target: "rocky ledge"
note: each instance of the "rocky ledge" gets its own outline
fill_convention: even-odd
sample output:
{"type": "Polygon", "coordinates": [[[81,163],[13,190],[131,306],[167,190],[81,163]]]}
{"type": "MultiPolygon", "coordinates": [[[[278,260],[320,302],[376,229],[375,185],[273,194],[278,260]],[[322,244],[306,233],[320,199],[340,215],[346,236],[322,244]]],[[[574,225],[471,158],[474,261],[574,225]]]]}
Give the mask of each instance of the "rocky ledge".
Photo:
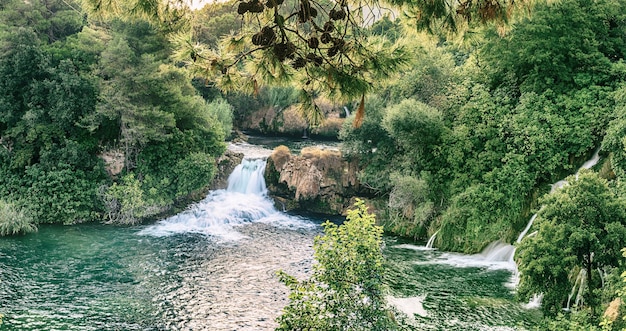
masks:
{"type": "Polygon", "coordinates": [[[359,188],[359,183],[357,179],[357,162],[350,162],[343,158],[339,150],[316,147],[308,147],[303,149],[299,155],[293,155],[287,146],[280,146],[275,148],[268,160],[265,173],[265,178],[270,195],[277,203],[278,207],[287,210],[295,209],[327,214],[342,214],[350,206],[352,198],[358,194],[359,188]]]}

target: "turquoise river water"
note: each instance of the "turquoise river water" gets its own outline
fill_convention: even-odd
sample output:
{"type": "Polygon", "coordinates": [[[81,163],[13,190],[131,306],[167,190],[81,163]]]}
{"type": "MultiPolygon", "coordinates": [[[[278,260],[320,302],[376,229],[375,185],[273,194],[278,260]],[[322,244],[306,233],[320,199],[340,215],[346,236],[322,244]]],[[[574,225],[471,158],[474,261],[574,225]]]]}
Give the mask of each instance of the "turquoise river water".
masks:
{"type": "MultiPolygon", "coordinates": [[[[282,269],[298,277],[307,276],[313,262],[312,238],[321,233],[321,218],[308,215],[290,215],[276,210],[264,194],[264,183],[258,182],[265,164],[260,160],[247,160],[231,178],[229,189],[211,192],[205,200],[176,216],[153,224],[129,227],[119,227],[91,224],[68,226],[41,226],[37,233],[24,236],[0,238],[0,314],[4,315],[0,331],[25,330],[271,330],[276,326],[275,319],[287,301],[287,289],[277,279],[275,271],[282,269]]],[[[389,287],[389,301],[400,310],[410,315],[408,320],[416,330],[521,330],[531,328],[541,315],[537,309],[528,309],[516,301],[510,283],[514,271],[508,261],[491,261],[480,255],[470,256],[445,253],[387,236],[384,250],[388,261],[386,282],[389,287]]]]}

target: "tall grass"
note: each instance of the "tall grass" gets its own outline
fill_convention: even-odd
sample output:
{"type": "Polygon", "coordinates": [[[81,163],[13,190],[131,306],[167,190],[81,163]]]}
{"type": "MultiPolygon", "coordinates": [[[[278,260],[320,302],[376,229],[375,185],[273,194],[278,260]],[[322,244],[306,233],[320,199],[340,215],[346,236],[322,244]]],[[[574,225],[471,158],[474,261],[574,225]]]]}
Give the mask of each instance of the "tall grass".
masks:
{"type": "Polygon", "coordinates": [[[37,228],[31,217],[13,203],[0,199],[0,236],[4,236],[22,234],[36,232],[37,228]]]}

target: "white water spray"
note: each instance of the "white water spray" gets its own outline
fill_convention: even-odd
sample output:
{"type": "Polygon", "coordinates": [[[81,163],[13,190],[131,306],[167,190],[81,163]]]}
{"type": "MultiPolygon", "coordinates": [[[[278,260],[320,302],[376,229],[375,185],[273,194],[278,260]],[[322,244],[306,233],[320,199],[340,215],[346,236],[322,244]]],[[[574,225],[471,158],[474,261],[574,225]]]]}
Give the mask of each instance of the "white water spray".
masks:
{"type": "Polygon", "coordinates": [[[191,206],[188,210],[159,222],[142,230],[139,234],[158,236],[166,236],[181,233],[199,233],[229,241],[241,239],[243,235],[236,231],[234,227],[248,223],[255,222],[271,223],[278,226],[301,228],[314,227],[313,223],[302,218],[288,215],[276,210],[273,203],[267,196],[267,190],[263,175],[266,163],[265,159],[245,159],[235,169],[228,179],[228,188],[224,190],[218,190],[210,192],[205,199],[191,206]]]}
{"type": "MultiPolygon", "coordinates": [[[[516,288],[519,282],[519,273],[514,258],[516,247],[512,245],[506,244],[499,241],[495,241],[489,245],[478,255],[483,257],[486,262],[503,261],[508,261],[512,274],[511,278],[507,286],[513,289],[516,288]]],[[[599,149],[597,149],[591,158],[584,163],[576,172],[575,178],[578,179],[578,175],[582,169],[589,169],[596,165],[600,159],[599,154],[599,149]]],[[[582,288],[584,284],[579,284],[578,278],[568,300],[567,309],[569,309],[571,299],[574,295],[574,290],[578,287],[578,292],[575,299],[575,305],[578,305],[582,299],[582,288]]],[[[532,216],[524,229],[519,235],[515,243],[518,244],[524,239],[534,223],[538,213],[532,216]]],[[[543,294],[535,294],[528,304],[523,306],[527,308],[538,308],[541,304],[543,294]]],[[[562,187],[568,184],[567,180],[561,180],[551,185],[550,195],[562,187]]],[[[535,235],[538,231],[534,231],[530,236],[535,235]]],[[[584,283],[584,279],[579,282],[584,283]]]]}
{"type": "Polygon", "coordinates": [[[428,249],[433,249],[434,240],[436,239],[436,235],[437,235],[439,231],[436,231],[429,239],[425,247],[428,249]]]}
{"type": "Polygon", "coordinates": [[[571,308],[571,299],[576,295],[574,303],[574,307],[577,307],[582,304],[583,300],[583,294],[587,273],[585,269],[581,269],[578,274],[575,281],[571,291],[568,296],[567,307],[563,310],[569,311],[571,308]]]}
{"type": "Polygon", "coordinates": [[[241,164],[236,167],[228,178],[228,183],[227,192],[236,192],[254,195],[264,195],[268,192],[265,184],[264,177],[266,162],[260,159],[255,160],[243,159],[241,164]]]}
{"type": "Polygon", "coordinates": [[[517,244],[521,243],[521,241],[526,235],[529,230],[533,224],[538,214],[536,212],[531,218],[524,230],[521,232],[516,241],[517,244]]]}

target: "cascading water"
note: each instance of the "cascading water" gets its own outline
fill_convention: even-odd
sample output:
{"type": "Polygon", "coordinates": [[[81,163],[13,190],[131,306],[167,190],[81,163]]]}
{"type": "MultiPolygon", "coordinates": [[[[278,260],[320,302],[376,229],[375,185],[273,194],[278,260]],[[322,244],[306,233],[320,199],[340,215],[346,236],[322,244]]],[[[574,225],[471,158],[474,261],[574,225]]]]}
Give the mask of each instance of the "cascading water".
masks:
{"type": "Polygon", "coordinates": [[[428,249],[433,249],[434,240],[436,239],[436,235],[437,235],[439,231],[436,231],[429,239],[425,247],[428,249]]]}
{"type": "Polygon", "coordinates": [[[186,211],[161,221],[141,231],[140,234],[158,236],[165,236],[180,233],[199,233],[226,240],[236,240],[244,237],[233,228],[242,224],[253,222],[271,223],[278,226],[295,227],[313,227],[314,225],[302,218],[288,215],[276,210],[272,201],[268,198],[264,175],[266,159],[243,159],[241,164],[236,167],[228,179],[228,188],[224,190],[218,190],[210,192],[205,199],[192,206],[186,211]]]}
{"type": "Polygon", "coordinates": [[[517,244],[521,243],[521,240],[525,237],[527,233],[530,229],[534,222],[538,214],[536,212],[531,218],[524,230],[521,232],[516,241],[517,244]]]}
{"type": "Polygon", "coordinates": [[[252,160],[248,159],[243,159],[241,164],[237,166],[229,177],[228,182],[227,192],[236,192],[255,195],[265,195],[267,191],[266,185],[264,179],[264,175],[266,162],[261,159],[252,160]]]}
{"type": "MultiPolygon", "coordinates": [[[[585,162],[575,173],[575,178],[578,179],[578,176],[581,170],[585,169],[589,169],[596,165],[600,159],[599,154],[600,149],[598,148],[590,159],[585,162]]],[[[515,253],[516,247],[510,245],[512,250],[511,257],[511,262],[514,267],[511,279],[508,285],[513,288],[517,287],[519,280],[519,273],[517,267],[513,258],[515,253]]],[[[538,213],[535,213],[529,221],[527,225],[517,238],[516,244],[522,243],[521,242],[533,225],[538,213]]],[[[531,299],[529,303],[524,306],[527,308],[537,308],[541,305],[541,301],[543,297],[543,294],[535,294],[531,299]]],[[[568,185],[568,181],[564,179],[551,185],[551,189],[549,194],[552,194],[564,186],[568,185]]],[[[568,299],[567,309],[569,309],[571,297],[572,297],[575,289],[578,284],[578,280],[577,280],[568,299]]],[[[583,280],[580,285],[579,290],[582,294],[582,284],[583,280]]],[[[580,303],[578,295],[576,298],[576,304],[580,303]]]]}

